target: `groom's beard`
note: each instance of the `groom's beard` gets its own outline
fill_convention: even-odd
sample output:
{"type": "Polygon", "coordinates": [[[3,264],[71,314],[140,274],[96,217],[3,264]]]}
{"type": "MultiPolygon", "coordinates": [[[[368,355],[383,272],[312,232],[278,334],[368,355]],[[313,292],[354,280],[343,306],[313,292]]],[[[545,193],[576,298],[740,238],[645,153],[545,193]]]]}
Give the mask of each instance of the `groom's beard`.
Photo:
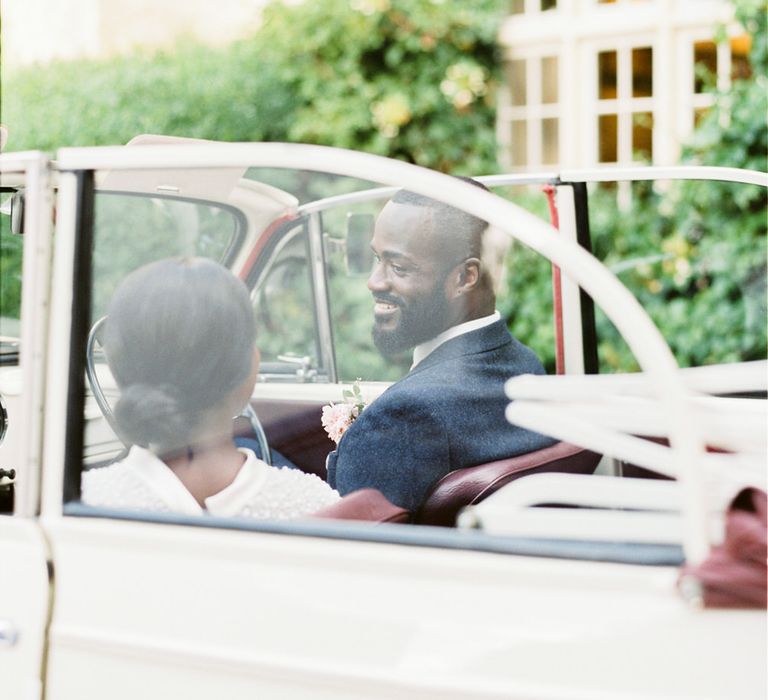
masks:
{"type": "Polygon", "coordinates": [[[450,326],[449,307],[442,285],[437,285],[429,296],[408,303],[396,295],[376,294],[376,298],[398,306],[399,317],[395,328],[384,328],[375,320],[372,332],[374,343],[383,356],[391,357],[433,338],[450,326]]]}

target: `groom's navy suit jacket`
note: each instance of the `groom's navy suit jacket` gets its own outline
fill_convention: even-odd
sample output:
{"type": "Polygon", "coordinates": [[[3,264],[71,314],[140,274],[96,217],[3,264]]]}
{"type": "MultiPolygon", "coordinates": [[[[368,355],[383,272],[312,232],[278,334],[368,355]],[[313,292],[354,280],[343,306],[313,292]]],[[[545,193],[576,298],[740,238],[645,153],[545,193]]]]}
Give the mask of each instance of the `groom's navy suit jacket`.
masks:
{"type": "Polygon", "coordinates": [[[364,487],[377,488],[392,502],[411,511],[416,511],[433,483],[451,471],[533,451],[553,443],[552,439],[512,425],[505,420],[505,408],[509,402],[503,391],[505,380],[520,374],[543,374],[544,370],[533,352],[510,335],[502,320],[488,326],[459,336],[441,344],[402,379],[390,387],[366,408],[344,435],[328,459],[328,480],[342,495],[364,487]]]}

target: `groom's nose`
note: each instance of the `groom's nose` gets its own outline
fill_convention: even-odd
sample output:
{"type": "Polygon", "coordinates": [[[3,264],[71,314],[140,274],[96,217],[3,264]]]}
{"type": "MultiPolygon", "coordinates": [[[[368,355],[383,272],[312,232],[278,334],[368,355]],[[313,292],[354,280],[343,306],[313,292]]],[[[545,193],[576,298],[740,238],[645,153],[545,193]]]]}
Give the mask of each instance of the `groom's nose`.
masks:
{"type": "Polygon", "coordinates": [[[387,291],[389,288],[389,281],[383,261],[380,260],[375,262],[373,269],[367,281],[367,288],[373,293],[387,291]]]}

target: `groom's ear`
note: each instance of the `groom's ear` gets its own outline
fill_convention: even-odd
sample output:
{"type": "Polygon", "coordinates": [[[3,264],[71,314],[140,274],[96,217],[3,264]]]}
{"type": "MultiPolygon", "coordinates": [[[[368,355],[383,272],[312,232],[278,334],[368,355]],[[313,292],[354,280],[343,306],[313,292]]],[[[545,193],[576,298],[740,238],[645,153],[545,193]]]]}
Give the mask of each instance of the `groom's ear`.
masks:
{"type": "Polygon", "coordinates": [[[454,292],[456,296],[466,294],[474,290],[477,286],[480,280],[481,272],[481,261],[477,258],[472,257],[464,260],[456,267],[455,276],[456,284],[454,292]]]}

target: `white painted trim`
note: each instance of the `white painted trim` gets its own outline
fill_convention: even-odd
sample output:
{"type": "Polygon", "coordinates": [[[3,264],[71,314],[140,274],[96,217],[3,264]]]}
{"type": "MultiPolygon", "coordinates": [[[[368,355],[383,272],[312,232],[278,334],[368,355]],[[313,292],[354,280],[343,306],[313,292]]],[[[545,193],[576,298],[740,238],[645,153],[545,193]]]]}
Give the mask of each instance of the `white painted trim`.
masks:
{"type": "Polygon", "coordinates": [[[24,438],[19,443],[18,477],[16,481],[15,515],[29,517],[39,512],[41,462],[43,439],[43,412],[46,377],[45,368],[50,277],[49,272],[53,213],[49,183],[48,158],[40,152],[30,151],[21,153],[0,155],[0,170],[4,173],[21,171],[24,177],[25,197],[25,213],[22,266],[23,286],[20,312],[21,318],[20,357],[21,383],[24,389],[21,396],[19,417],[24,428],[24,438]]]}
{"type": "MultiPolygon", "coordinates": [[[[561,270],[562,309],[564,358],[564,373],[584,375],[585,367],[583,345],[581,297],[578,285],[565,271],[561,270]]],[[[575,243],[577,239],[574,194],[573,187],[556,187],[556,199],[559,222],[559,234],[575,243]]]]}
{"type": "Polygon", "coordinates": [[[52,288],[50,324],[49,329],[48,376],[60,379],[48,383],[45,402],[46,434],[43,456],[42,512],[47,515],[60,515],[62,511],[67,404],[68,389],[69,361],[75,239],[76,193],[77,186],[75,176],[69,173],[60,173],[58,179],[56,230],[54,244],[54,259],[52,275],[52,288]]]}
{"type": "Polygon", "coordinates": [[[560,172],[560,177],[563,181],[584,182],[661,180],[666,179],[671,180],[686,179],[719,181],[758,185],[768,188],[768,173],[744,169],[713,166],[674,166],[670,167],[654,166],[624,167],[607,166],[603,168],[566,170],[560,172]]]}

